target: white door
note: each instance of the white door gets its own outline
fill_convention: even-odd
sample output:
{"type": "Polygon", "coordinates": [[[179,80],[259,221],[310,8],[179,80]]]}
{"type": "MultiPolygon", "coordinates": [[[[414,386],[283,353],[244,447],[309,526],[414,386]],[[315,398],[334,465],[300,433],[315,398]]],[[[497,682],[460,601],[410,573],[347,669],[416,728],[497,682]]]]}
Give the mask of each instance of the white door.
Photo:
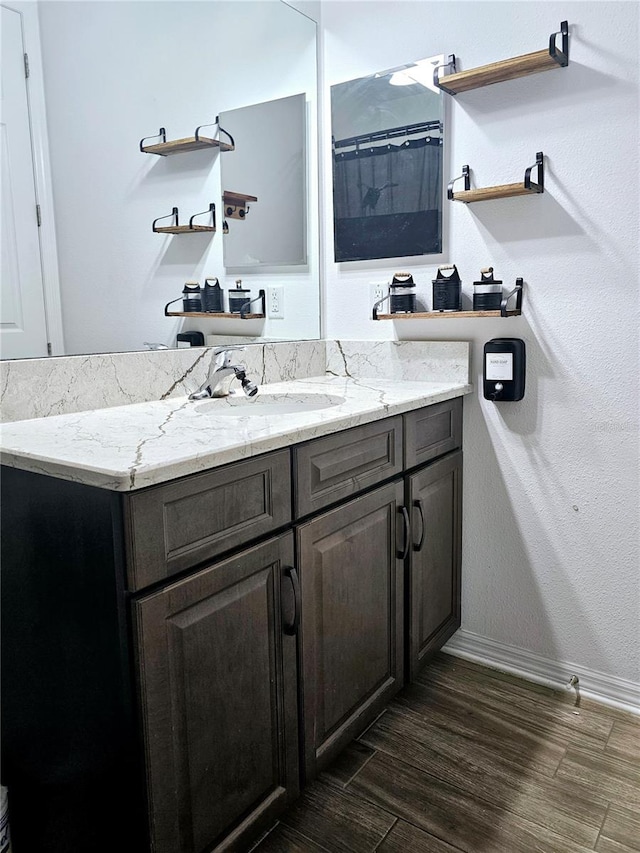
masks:
{"type": "Polygon", "coordinates": [[[2,359],[44,356],[48,354],[46,321],[33,163],[21,14],[2,5],[1,10],[1,89],[0,112],[1,206],[0,353],[2,359]]]}

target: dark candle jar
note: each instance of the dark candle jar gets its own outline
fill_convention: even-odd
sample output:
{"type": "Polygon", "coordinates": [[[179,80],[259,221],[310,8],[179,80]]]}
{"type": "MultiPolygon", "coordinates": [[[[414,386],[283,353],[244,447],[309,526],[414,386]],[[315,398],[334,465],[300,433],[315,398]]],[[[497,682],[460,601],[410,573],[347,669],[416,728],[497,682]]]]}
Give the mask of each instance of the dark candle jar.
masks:
{"type": "Polygon", "coordinates": [[[462,283],[455,265],[448,265],[438,268],[436,279],[432,280],[433,290],[433,303],[432,310],[443,312],[461,311],[461,291],[462,283]]]}
{"type": "Polygon", "coordinates": [[[415,313],[416,307],[416,287],[412,275],[408,273],[396,273],[393,277],[392,281],[389,287],[390,299],[390,313],[415,313]]]}
{"type": "Polygon", "coordinates": [[[202,292],[202,303],[203,311],[209,313],[224,313],[224,292],[219,283],[218,278],[206,278],[202,292]]]}
{"type": "Polygon", "coordinates": [[[188,313],[193,312],[201,312],[202,308],[201,293],[199,282],[189,281],[185,283],[183,290],[183,311],[188,313]]]}
{"type": "Polygon", "coordinates": [[[236,287],[233,289],[229,289],[228,295],[229,309],[230,313],[240,313],[243,305],[250,301],[250,289],[242,288],[242,283],[239,278],[236,282],[236,287]]]}
{"type": "Polygon", "coordinates": [[[493,277],[493,267],[481,269],[479,281],[474,282],[473,305],[473,311],[483,311],[500,310],[502,299],[502,280],[495,280],[493,277]]]}

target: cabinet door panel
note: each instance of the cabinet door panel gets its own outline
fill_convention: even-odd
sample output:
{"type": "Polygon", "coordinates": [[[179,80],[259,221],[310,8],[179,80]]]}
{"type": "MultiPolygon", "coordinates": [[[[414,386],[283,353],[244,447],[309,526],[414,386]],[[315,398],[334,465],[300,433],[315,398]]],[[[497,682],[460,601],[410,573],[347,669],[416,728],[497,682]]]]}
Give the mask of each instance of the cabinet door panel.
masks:
{"type": "Polygon", "coordinates": [[[402,416],[396,416],[310,441],[294,448],[295,501],[296,517],[301,517],[329,506],[352,496],[362,490],[399,475],[402,470],[402,416]]]}
{"type": "Polygon", "coordinates": [[[414,516],[414,548],[411,553],[409,577],[409,640],[410,678],[415,674],[430,655],[442,646],[460,625],[461,508],[462,482],[462,453],[458,452],[442,459],[414,474],[408,480],[409,503],[414,516]],[[423,544],[416,551],[421,538],[423,544]]]}
{"type": "Polygon", "coordinates": [[[129,563],[128,574],[129,589],[138,590],[269,534],[288,523],[291,518],[290,451],[282,450],[232,464],[200,474],[133,493],[125,497],[125,517],[129,563]]]}
{"type": "Polygon", "coordinates": [[[462,446],[462,398],[456,398],[404,414],[405,432],[405,468],[412,468],[458,448],[462,446]]]}
{"type": "Polygon", "coordinates": [[[218,849],[242,849],[244,834],[257,824],[267,826],[298,790],[295,637],[284,636],[281,627],[281,583],[284,567],[292,561],[292,535],[287,535],[244,552],[135,603],[135,611],[139,642],[140,687],[147,754],[152,839],[156,853],[198,853],[215,842],[218,849]],[[234,831],[239,845],[228,847],[228,834],[234,831]]]}
{"type": "Polygon", "coordinates": [[[402,502],[402,485],[390,484],[299,527],[298,534],[300,578],[302,593],[302,630],[304,686],[305,758],[307,777],[311,778],[351,739],[359,733],[401,686],[403,677],[402,630],[402,605],[403,591],[402,562],[397,556],[398,509],[402,502]]]}

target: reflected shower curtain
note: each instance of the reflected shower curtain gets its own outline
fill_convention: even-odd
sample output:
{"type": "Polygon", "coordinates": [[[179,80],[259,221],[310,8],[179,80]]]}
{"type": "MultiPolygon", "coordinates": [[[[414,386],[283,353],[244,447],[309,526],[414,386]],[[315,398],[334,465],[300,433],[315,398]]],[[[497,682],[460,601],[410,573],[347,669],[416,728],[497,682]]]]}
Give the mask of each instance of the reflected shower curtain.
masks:
{"type": "Polygon", "coordinates": [[[441,252],[442,147],[440,138],[427,136],[417,139],[407,139],[398,145],[388,142],[371,144],[350,140],[334,143],[334,224],[336,261],[408,256],[441,252]]]}

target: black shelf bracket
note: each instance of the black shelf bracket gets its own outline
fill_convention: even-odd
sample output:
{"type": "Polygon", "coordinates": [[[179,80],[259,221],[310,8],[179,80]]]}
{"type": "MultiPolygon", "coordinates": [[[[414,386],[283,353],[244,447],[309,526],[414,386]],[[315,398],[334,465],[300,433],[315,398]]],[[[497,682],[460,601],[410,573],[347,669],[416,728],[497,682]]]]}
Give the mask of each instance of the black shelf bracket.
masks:
{"type": "Polygon", "coordinates": [[[259,296],[242,304],[240,314],[241,319],[247,319],[247,314],[252,313],[250,310],[251,305],[259,301],[261,304],[261,310],[254,313],[260,313],[266,316],[265,294],[265,290],[259,289],[259,296]]]}
{"type": "Polygon", "coordinates": [[[378,310],[381,305],[385,302],[390,299],[390,293],[389,293],[381,299],[375,302],[372,312],[372,320],[378,320],[378,310]]]}
{"type": "Polygon", "coordinates": [[[569,40],[568,21],[562,21],[558,32],[552,33],[549,40],[549,54],[552,59],[557,62],[560,66],[565,67],[569,64],[569,40]],[[561,35],[561,51],[557,47],[557,37],[561,35]]]}
{"type": "Polygon", "coordinates": [[[524,183],[525,189],[538,193],[544,193],[544,156],[542,151],[536,153],[536,162],[525,170],[524,183]],[[537,166],[537,180],[535,183],[531,181],[531,170],[537,166]]]}
{"type": "Polygon", "coordinates": [[[515,303],[515,310],[521,314],[523,286],[523,277],[517,277],[514,289],[503,298],[501,302],[501,307],[500,309],[501,317],[508,317],[508,304],[510,299],[515,295],[516,298],[515,303]]]}
{"type": "Polygon", "coordinates": [[[464,165],[462,168],[462,174],[449,182],[447,188],[447,196],[448,200],[453,200],[454,196],[454,184],[459,180],[464,179],[464,191],[470,191],[470,169],[469,165],[464,165]]]}
{"type": "Polygon", "coordinates": [[[140,151],[143,153],[149,153],[144,151],[144,143],[148,140],[155,139],[159,139],[161,143],[166,143],[166,130],[164,127],[160,127],[158,135],[142,138],[139,144],[140,151]]]}
{"type": "Polygon", "coordinates": [[[208,210],[198,213],[197,213],[190,217],[189,222],[189,228],[193,230],[193,220],[198,216],[202,216],[206,214],[210,213],[212,218],[212,225],[214,229],[216,226],[216,222],[215,203],[210,203],[208,210]]]}
{"type": "Polygon", "coordinates": [[[179,227],[179,213],[177,207],[172,207],[172,213],[168,215],[160,217],[154,220],[152,224],[152,231],[157,233],[156,222],[166,219],[173,219],[172,227],[179,227]]]}
{"type": "Polygon", "coordinates": [[[216,119],[214,123],[202,125],[196,128],[194,136],[196,142],[200,141],[200,137],[199,133],[203,128],[210,127],[217,127],[219,133],[223,133],[229,139],[229,143],[231,150],[235,150],[235,145],[234,138],[225,130],[220,126],[219,120],[219,116],[216,116],[216,119]]]}
{"type": "Polygon", "coordinates": [[[164,308],[164,317],[171,316],[171,315],[168,310],[170,306],[176,302],[184,300],[182,296],[179,297],[167,303],[164,308]]]}
{"type": "Polygon", "coordinates": [[[455,54],[450,54],[447,58],[447,62],[434,68],[433,77],[434,85],[447,93],[455,96],[457,93],[453,92],[446,88],[446,86],[442,85],[439,74],[439,70],[444,68],[448,69],[448,74],[455,73],[457,70],[455,54]]]}

